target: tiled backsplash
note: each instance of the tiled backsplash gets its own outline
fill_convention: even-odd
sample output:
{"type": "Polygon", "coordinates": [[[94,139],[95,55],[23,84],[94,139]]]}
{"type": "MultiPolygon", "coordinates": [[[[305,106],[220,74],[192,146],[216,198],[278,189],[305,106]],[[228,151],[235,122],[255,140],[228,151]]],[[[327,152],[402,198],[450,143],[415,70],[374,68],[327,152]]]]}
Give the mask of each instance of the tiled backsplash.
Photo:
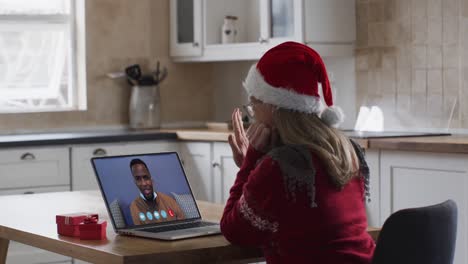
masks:
{"type": "Polygon", "coordinates": [[[468,129],[468,0],[357,0],[357,55],[356,59],[357,81],[357,105],[377,105],[382,107],[386,118],[385,126],[390,129],[411,128],[415,129],[428,128],[446,128],[449,124],[449,118],[453,109],[453,118],[450,124],[451,128],[468,129]]]}

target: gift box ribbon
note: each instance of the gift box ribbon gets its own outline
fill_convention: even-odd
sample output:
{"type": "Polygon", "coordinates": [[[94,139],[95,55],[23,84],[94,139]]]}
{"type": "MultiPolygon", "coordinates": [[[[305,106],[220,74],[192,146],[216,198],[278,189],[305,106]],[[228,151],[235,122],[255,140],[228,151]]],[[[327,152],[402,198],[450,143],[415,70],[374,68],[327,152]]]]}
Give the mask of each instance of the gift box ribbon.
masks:
{"type": "Polygon", "coordinates": [[[87,216],[83,221],[84,224],[96,224],[98,222],[98,218],[93,216],[87,216]]]}

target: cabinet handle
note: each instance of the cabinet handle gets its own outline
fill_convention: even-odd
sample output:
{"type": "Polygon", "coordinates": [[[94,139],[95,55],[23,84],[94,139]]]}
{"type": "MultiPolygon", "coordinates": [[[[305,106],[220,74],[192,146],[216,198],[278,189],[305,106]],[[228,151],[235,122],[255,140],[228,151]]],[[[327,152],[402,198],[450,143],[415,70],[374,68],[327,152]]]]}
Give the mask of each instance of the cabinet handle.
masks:
{"type": "Polygon", "coordinates": [[[263,38],[259,38],[259,43],[263,44],[268,43],[268,39],[263,38]]]}
{"type": "Polygon", "coordinates": [[[28,153],[24,153],[22,156],[21,154],[21,160],[35,160],[36,158],[34,154],[27,152],[28,153]]]}
{"type": "Polygon", "coordinates": [[[22,193],[26,195],[33,194],[35,193],[33,191],[25,191],[27,192],[22,193]]]}
{"type": "Polygon", "coordinates": [[[99,148],[97,150],[96,148],[93,152],[93,155],[96,156],[103,156],[107,155],[107,153],[105,149],[99,148]]]}
{"type": "Polygon", "coordinates": [[[217,162],[213,162],[212,165],[213,168],[220,167],[220,164],[217,162]]]}
{"type": "Polygon", "coordinates": [[[193,47],[199,47],[199,43],[198,42],[194,42],[193,45],[193,47]]]}

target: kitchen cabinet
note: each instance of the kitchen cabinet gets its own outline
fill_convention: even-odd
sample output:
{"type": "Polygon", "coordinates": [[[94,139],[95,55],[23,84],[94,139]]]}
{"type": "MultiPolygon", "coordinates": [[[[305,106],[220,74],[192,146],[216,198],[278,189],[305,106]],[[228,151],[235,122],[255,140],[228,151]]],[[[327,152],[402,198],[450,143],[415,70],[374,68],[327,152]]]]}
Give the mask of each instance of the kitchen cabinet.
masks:
{"type": "Polygon", "coordinates": [[[187,177],[194,195],[197,200],[214,201],[214,191],[212,167],[211,165],[212,161],[211,151],[212,143],[206,142],[184,142],[180,144],[180,154],[187,177]]]}
{"type": "Polygon", "coordinates": [[[303,42],[303,10],[303,0],[240,0],[236,1],[226,0],[209,0],[191,1],[171,0],[171,20],[173,24],[170,29],[171,35],[171,55],[175,61],[218,61],[241,60],[254,60],[260,58],[262,54],[275,45],[288,40],[303,42]],[[222,26],[227,15],[237,17],[236,24],[237,34],[235,43],[222,43],[222,26]],[[191,21],[192,17],[185,17],[180,7],[182,1],[191,9],[194,15],[194,23],[182,22],[180,20],[191,21]],[[178,40],[183,32],[187,36],[188,42],[194,39],[201,39],[200,43],[196,41],[183,44],[178,40]],[[198,16],[202,17],[200,24],[198,21],[198,16]]]}
{"type": "Polygon", "coordinates": [[[304,39],[305,43],[313,48],[323,56],[348,56],[354,54],[354,44],[356,40],[356,27],[355,0],[304,0],[304,23],[305,35],[304,39]]]}
{"type": "Polygon", "coordinates": [[[380,183],[380,151],[375,149],[365,149],[365,157],[369,168],[370,180],[370,201],[366,201],[366,208],[368,224],[370,226],[376,227],[381,226],[380,219],[380,195],[379,191],[380,183]]]}
{"type": "MultiPolygon", "coordinates": [[[[7,257],[6,264],[22,264],[26,263],[30,264],[49,263],[71,263],[71,258],[33,247],[22,244],[14,241],[10,241],[7,257]]],[[[27,195],[30,193],[57,192],[64,191],[69,191],[69,186],[57,186],[53,187],[45,187],[31,188],[31,187],[22,189],[6,190],[0,191],[0,195],[19,195],[17,194],[27,195]]]]}
{"type": "Polygon", "coordinates": [[[468,263],[468,258],[466,249],[468,246],[468,234],[467,230],[468,224],[467,216],[468,200],[468,155],[464,154],[433,153],[425,152],[396,151],[382,150],[380,157],[380,190],[381,224],[392,213],[398,210],[406,208],[425,206],[442,202],[448,199],[454,200],[458,207],[458,220],[457,239],[454,264],[459,264],[468,263]]]}
{"type": "Polygon", "coordinates": [[[171,40],[171,55],[175,61],[220,61],[257,60],[270,48],[282,42],[290,40],[305,43],[315,49],[324,57],[335,56],[353,56],[356,37],[356,23],[355,0],[240,0],[236,1],[226,0],[171,0],[171,26],[170,30],[171,40]],[[224,16],[237,16],[236,24],[238,34],[235,43],[222,43],[221,29],[224,22],[224,16]]]}
{"type": "Polygon", "coordinates": [[[214,176],[214,184],[215,188],[214,197],[214,202],[219,203],[225,204],[225,203],[229,197],[229,193],[230,189],[234,183],[239,169],[234,161],[232,152],[230,147],[228,143],[216,142],[213,145],[213,160],[212,164],[214,176]]]}
{"type": "MultiPolygon", "coordinates": [[[[26,195],[34,193],[66,191],[70,190],[70,176],[69,147],[35,147],[33,148],[17,148],[5,149],[0,151],[0,195],[26,195]]],[[[24,263],[46,263],[51,262],[55,263],[72,262],[70,258],[11,241],[9,247],[7,258],[7,264],[24,263]]]]}
{"type": "Polygon", "coordinates": [[[69,189],[70,182],[69,173],[69,149],[66,147],[38,147],[36,148],[19,148],[5,149],[0,151],[0,190],[28,188],[35,187],[68,186],[69,189]]]}
{"type": "Polygon", "coordinates": [[[170,52],[171,56],[201,56],[202,52],[202,0],[171,0],[170,3],[170,52]]]}
{"type": "Polygon", "coordinates": [[[124,143],[102,144],[77,145],[71,147],[71,167],[72,189],[73,191],[82,190],[98,190],[99,188],[91,162],[91,158],[98,157],[116,155],[126,155],[150,153],[177,151],[179,150],[177,142],[167,141],[149,141],[145,142],[128,142],[124,143]]]}
{"type": "Polygon", "coordinates": [[[234,182],[239,169],[235,164],[229,144],[222,142],[182,142],[180,146],[181,148],[181,155],[184,162],[184,168],[196,199],[212,202],[224,204],[229,196],[229,191],[234,182]]]}

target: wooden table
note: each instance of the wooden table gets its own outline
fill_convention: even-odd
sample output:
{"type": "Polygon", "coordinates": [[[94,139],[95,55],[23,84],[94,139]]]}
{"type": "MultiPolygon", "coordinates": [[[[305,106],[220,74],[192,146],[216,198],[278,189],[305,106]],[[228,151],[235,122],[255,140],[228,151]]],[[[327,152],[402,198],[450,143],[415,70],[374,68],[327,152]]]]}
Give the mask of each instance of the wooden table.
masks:
{"type": "MultiPolygon", "coordinates": [[[[262,253],[259,249],[241,247],[232,245],[221,235],[202,237],[171,242],[117,235],[113,230],[102,198],[99,192],[95,191],[86,192],[64,192],[26,195],[0,196],[0,263],[5,263],[9,241],[11,240],[82,260],[95,263],[164,263],[168,262],[175,263],[201,263],[247,261],[254,261],[262,258],[262,253]],[[97,212],[102,219],[108,220],[107,240],[101,241],[86,241],[75,238],[58,235],[56,231],[55,214],[74,213],[75,212],[97,212]]],[[[197,202],[204,219],[218,221],[222,217],[223,205],[201,202],[197,202]]],[[[373,229],[369,232],[375,236],[377,230],[373,229]]]]}

